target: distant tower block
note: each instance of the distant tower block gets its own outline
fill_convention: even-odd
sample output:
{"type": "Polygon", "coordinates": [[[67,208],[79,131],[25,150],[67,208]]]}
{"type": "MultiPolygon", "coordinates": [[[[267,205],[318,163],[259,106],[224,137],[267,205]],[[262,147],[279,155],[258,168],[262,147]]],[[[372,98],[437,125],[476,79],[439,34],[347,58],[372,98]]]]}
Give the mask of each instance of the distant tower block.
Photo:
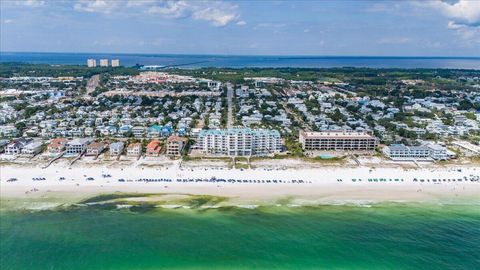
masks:
{"type": "Polygon", "coordinates": [[[114,67],[118,67],[120,66],[120,62],[119,59],[112,59],[111,62],[111,66],[114,67]]]}
{"type": "Polygon", "coordinates": [[[100,59],[100,66],[103,67],[108,67],[108,59],[100,59]]]}
{"type": "Polygon", "coordinates": [[[94,59],[88,59],[87,62],[87,66],[90,67],[96,67],[96,60],[94,59]]]}

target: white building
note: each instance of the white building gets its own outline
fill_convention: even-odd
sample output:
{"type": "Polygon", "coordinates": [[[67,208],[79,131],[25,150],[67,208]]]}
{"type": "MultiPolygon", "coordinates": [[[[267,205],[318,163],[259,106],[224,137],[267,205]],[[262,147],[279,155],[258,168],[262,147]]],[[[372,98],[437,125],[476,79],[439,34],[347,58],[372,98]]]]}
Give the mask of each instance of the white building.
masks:
{"type": "Polygon", "coordinates": [[[280,133],[276,130],[272,130],[260,129],[254,130],[246,128],[230,128],[232,129],[220,130],[202,130],[198,136],[197,142],[195,149],[204,155],[227,156],[262,156],[281,152],[282,147],[280,133]]]}
{"type": "Polygon", "coordinates": [[[87,62],[87,66],[90,67],[96,67],[96,60],[94,59],[88,59],[87,62]]]}
{"type": "Polygon", "coordinates": [[[17,135],[18,131],[16,127],[12,125],[8,125],[4,126],[0,126],[0,137],[13,137],[17,135]]]}
{"type": "Polygon", "coordinates": [[[129,156],[133,156],[137,157],[141,155],[142,151],[142,145],[139,143],[131,143],[127,148],[127,155],[129,156]]]}
{"type": "Polygon", "coordinates": [[[122,142],[113,142],[115,143],[111,143],[109,147],[110,155],[120,155],[123,151],[124,147],[124,143],[122,142]]]}
{"type": "Polygon", "coordinates": [[[108,59],[100,59],[100,66],[103,67],[107,67],[109,66],[108,61],[109,63],[108,59]]]}
{"type": "Polygon", "coordinates": [[[475,145],[466,141],[455,141],[451,144],[455,147],[460,149],[468,156],[480,156],[480,146],[475,145]]]}
{"type": "Polygon", "coordinates": [[[394,160],[448,160],[449,156],[448,152],[446,148],[440,145],[436,144],[428,144],[420,146],[406,146],[402,144],[394,144],[384,148],[383,151],[384,155],[394,160]]]}
{"type": "Polygon", "coordinates": [[[92,142],[92,139],[86,138],[76,138],[78,139],[74,139],[66,144],[66,154],[68,155],[77,154],[81,153],[86,150],[87,146],[92,142]]]}
{"type": "Polygon", "coordinates": [[[29,139],[19,138],[21,139],[16,139],[10,142],[5,148],[5,154],[10,155],[15,155],[20,154],[22,149],[33,140],[29,139]]]}
{"type": "Polygon", "coordinates": [[[141,126],[137,126],[133,127],[131,131],[132,131],[133,135],[138,138],[139,137],[143,137],[145,135],[146,129],[145,127],[141,126]]]}
{"type": "Polygon", "coordinates": [[[119,67],[120,65],[120,60],[118,59],[112,59],[111,62],[111,66],[114,67],[119,67]]]}
{"type": "Polygon", "coordinates": [[[36,142],[32,142],[26,145],[21,150],[21,152],[23,156],[32,157],[42,152],[43,148],[43,143],[39,141],[34,141],[36,142]]]}
{"type": "Polygon", "coordinates": [[[326,132],[311,132],[299,131],[299,142],[301,143],[304,150],[323,150],[330,151],[328,150],[341,151],[350,151],[373,150],[378,146],[378,139],[365,132],[328,131],[326,132]]]}

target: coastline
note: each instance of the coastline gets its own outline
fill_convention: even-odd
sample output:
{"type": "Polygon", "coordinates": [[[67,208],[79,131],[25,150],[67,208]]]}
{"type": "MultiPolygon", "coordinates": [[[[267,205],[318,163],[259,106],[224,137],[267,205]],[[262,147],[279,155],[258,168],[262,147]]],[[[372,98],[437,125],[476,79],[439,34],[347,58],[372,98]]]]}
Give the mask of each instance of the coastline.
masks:
{"type": "Polygon", "coordinates": [[[49,208],[67,204],[74,204],[86,199],[104,194],[147,194],[147,196],[137,196],[136,202],[152,200],[151,196],[156,195],[163,196],[159,201],[160,205],[171,206],[176,197],[184,197],[205,195],[228,198],[221,205],[239,205],[248,207],[254,205],[274,205],[284,201],[293,206],[302,205],[343,204],[363,204],[393,202],[425,202],[442,203],[463,202],[480,203],[480,181],[464,180],[480,176],[480,168],[473,166],[460,166],[450,167],[432,166],[427,168],[395,167],[382,166],[374,168],[366,166],[357,167],[345,166],[326,166],[314,168],[278,168],[228,169],[202,165],[197,167],[182,168],[179,162],[173,162],[167,166],[116,166],[102,164],[67,166],[61,163],[43,169],[39,165],[9,164],[0,166],[0,196],[4,206],[13,206],[9,201],[21,202],[17,208],[38,209],[49,208]],[[140,179],[157,179],[156,182],[137,181],[140,179]],[[225,182],[211,181],[211,179],[225,179],[225,182]],[[34,177],[46,179],[41,181],[33,181],[34,177]],[[17,178],[16,182],[6,182],[11,178],[17,178]],[[160,180],[169,178],[171,182],[160,180]],[[102,177],[106,173],[111,177],[102,177]],[[62,176],[66,180],[58,180],[62,176]],[[118,182],[122,178],[126,182],[118,182]],[[85,180],[90,177],[95,180],[85,180]],[[232,179],[236,182],[226,182],[232,179]]]}

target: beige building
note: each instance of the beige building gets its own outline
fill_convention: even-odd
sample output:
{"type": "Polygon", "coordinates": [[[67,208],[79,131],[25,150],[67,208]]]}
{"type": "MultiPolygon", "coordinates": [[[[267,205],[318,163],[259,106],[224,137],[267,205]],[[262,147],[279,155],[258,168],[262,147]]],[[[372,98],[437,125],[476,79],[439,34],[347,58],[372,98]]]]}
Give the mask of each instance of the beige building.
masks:
{"type": "Polygon", "coordinates": [[[90,67],[96,67],[96,60],[94,59],[88,59],[87,62],[87,66],[90,67]]]}
{"type": "Polygon", "coordinates": [[[167,145],[166,154],[172,156],[180,156],[186,144],[187,140],[186,138],[177,136],[175,135],[171,135],[167,140],[167,145]]]}
{"type": "Polygon", "coordinates": [[[127,156],[133,156],[137,157],[141,155],[142,149],[142,145],[139,143],[131,143],[127,148],[127,156]]]}
{"type": "Polygon", "coordinates": [[[118,59],[112,59],[111,62],[111,66],[114,67],[119,67],[120,65],[120,60],[118,59]]]}
{"type": "Polygon", "coordinates": [[[103,67],[107,67],[109,66],[108,61],[109,63],[108,59],[100,59],[100,66],[103,67]]]}
{"type": "Polygon", "coordinates": [[[304,150],[337,151],[359,151],[374,150],[378,144],[378,139],[365,132],[330,131],[324,132],[313,132],[299,131],[299,142],[301,143],[304,150]]]}

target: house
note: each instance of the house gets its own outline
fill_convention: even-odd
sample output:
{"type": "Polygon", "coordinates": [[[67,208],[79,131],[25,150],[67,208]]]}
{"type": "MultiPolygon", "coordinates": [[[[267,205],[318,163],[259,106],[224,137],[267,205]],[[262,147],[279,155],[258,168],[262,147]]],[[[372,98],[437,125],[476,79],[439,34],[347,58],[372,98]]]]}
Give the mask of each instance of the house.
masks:
{"type": "Polygon", "coordinates": [[[74,139],[66,144],[66,154],[68,155],[72,155],[79,154],[86,150],[87,146],[92,142],[92,139],[86,138],[76,138],[78,139],[74,139]]]}
{"type": "Polygon", "coordinates": [[[21,139],[16,139],[12,141],[6,146],[5,150],[5,154],[10,155],[15,155],[20,154],[22,149],[33,140],[31,139],[19,138],[21,139]]]}
{"type": "Polygon", "coordinates": [[[93,142],[89,144],[86,149],[86,155],[89,156],[96,156],[100,154],[106,148],[106,144],[102,142],[93,142]]]}
{"type": "Polygon", "coordinates": [[[53,139],[47,147],[48,152],[54,154],[58,154],[65,150],[66,144],[67,144],[67,140],[64,138],[55,138],[57,139],[53,139]]]}
{"type": "Polygon", "coordinates": [[[6,149],[4,148],[8,145],[9,141],[9,140],[4,139],[0,139],[0,153],[1,153],[6,149]]]}
{"type": "Polygon", "coordinates": [[[122,153],[124,149],[124,143],[122,142],[113,142],[115,143],[111,143],[109,147],[110,155],[118,155],[122,154],[122,153]]]}
{"type": "Polygon", "coordinates": [[[32,157],[42,152],[43,148],[43,143],[40,141],[35,141],[29,143],[22,148],[21,151],[22,156],[28,157],[32,157]]]}
{"type": "Polygon", "coordinates": [[[187,140],[187,138],[186,138],[173,135],[167,139],[167,145],[166,154],[170,156],[180,156],[186,144],[187,140]]]}
{"type": "Polygon", "coordinates": [[[132,131],[133,135],[138,138],[141,137],[143,137],[145,135],[145,131],[146,131],[145,127],[141,126],[136,126],[134,127],[133,127],[131,131],[132,131]]]}
{"type": "Polygon", "coordinates": [[[159,156],[161,149],[161,142],[158,140],[153,140],[147,145],[146,150],[146,156],[154,157],[159,156]]]}
{"type": "Polygon", "coordinates": [[[141,155],[142,151],[142,145],[139,143],[131,143],[127,148],[127,156],[133,156],[137,157],[141,155]]]}
{"type": "Polygon", "coordinates": [[[13,137],[17,135],[18,133],[18,131],[15,126],[9,125],[7,126],[0,126],[0,137],[13,137]]]}

